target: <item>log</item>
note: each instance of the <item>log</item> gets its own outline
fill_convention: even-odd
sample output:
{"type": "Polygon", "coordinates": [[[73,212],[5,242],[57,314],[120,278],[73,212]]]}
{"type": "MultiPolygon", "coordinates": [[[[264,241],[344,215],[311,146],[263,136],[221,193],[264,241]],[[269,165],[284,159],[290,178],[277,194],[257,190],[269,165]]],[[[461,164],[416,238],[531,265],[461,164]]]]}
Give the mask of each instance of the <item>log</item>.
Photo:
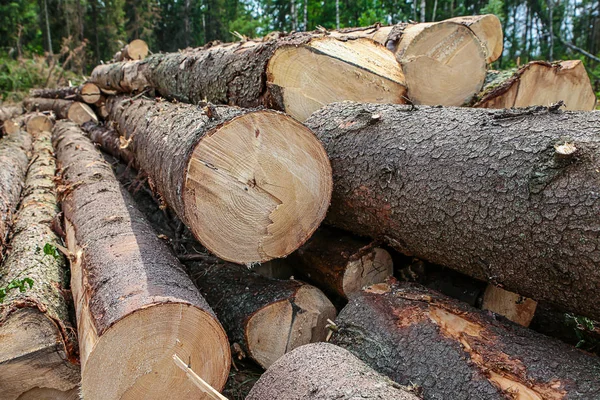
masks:
{"type": "Polygon", "coordinates": [[[71,100],[73,101],[84,102],[88,104],[95,104],[100,100],[101,96],[100,88],[93,83],[89,82],[79,86],[75,86],[56,88],[30,89],[30,97],[71,100]]]}
{"type": "Polygon", "coordinates": [[[423,389],[423,399],[437,399],[450,398],[513,399],[591,399],[600,397],[600,381],[598,377],[600,359],[557,340],[549,338],[515,324],[499,322],[489,314],[415,284],[377,284],[354,297],[336,318],[336,329],[331,342],[349,350],[368,365],[399,383],[417,385],[423,389]]]}
{"type": "Polygon", "coordinates": [[[245,110],[233,107],[207,105],[203,108],[190,105],[151,101],[143,99],[129,100],[113,97],[106,102],[110,117],[123,137],[120,142],[126,143],[134,154],[138,166],[150,177],[157,192],[208,250],[225,260],[237,263],[261,262],[288,255],[308,239],[324,218],[329,203],[332,185],[330,165],[322,146],[311,131],[288,116],[270,110],[245,110]]]}
{"type": "Polygon", "coordinates": [[[22,190],[27,172],[30,153],[32,144],[30,135],[22,131],[6,135],[0,139],[0,260],[5,252],[6,248],[7,239],[11,226],[14,214],[19,203],[22,190]]]}
{"type": "Polygon", "coordinates": [[[485,15],[469,16],[464,16],[451,18],[446,21],[459,23],[470,28],[484,46],[486,51],[486,62],[490,64],[498,59],[502,55],[503,49],[503,31],[500,19],[495,14],[483,14],[485,15]]]}
{"type": "Polygon", "coordinates": [[[113,60],[117,62],[127,60],[141,60],[147,57],[149,52],[149,48],[147,44],[144,40],[139,39],[135,39],[120,50],[114,55],[113,60]]]}
{"type": "Polygon", "coordinates": [[[54,118],[50,115],[38,112],[32,112],[15,117],[4,122],[4,131],[9,134],[16,133],[21,130],[26,130],[30,135],[35,136],[37,133],[47,131],[52,131],[54,123],[54,118]]]}
{"type": "Polygon", "coordinates": [[[550,63],[542,61],[533,61],[522,67],[513,73],[511,71],[503,72],[496,71],[490,73],[486,80],[486,85],[475,101],[474,107],[485,108],[500,108],[523,107],[538,105],[547,106],[563,101],[567,110],[578,110],[589,111],[594,109],[596,104],[596,97],[588,75],[583,64],[580,60],[570,60],[554,63],[550,63]]]}
{"type": "Polygon", "coordinates": [[[346,99],[390,103],[404,102],[405,86],[403,74],[394,57],[382,46],[368,39],[360,38],[341,40],[321,34],[298,33],[285,38],[265,41],[248,41],[226,44],[175,53],[155,54],[143,60],[100,65],[93,70],[91,80],[102,89],[116,90],[124,92],[141,92],[148,88],[155,89],[162,97],[195,104],[203,101],[247,107],[264,106],[281,110],[301,121],[307,118],[311,113],[325,104],[346,99]]]}
{"type": "Polygon", "coordinates": [[[53,140],[61,173],[66,243],[71,256],[71,285],[76,311],[82,372],[81,393],[85,399],[108,399],[137,398],[152,399],[201,397],[202,393],[173,361],[173,354],[188,362],[195,373],[217,390],[221,390],[226,382],[230,365],[230,351],[226,335],[212,311],[169,248],[157,236],[126,190],[119,185],[110,166],[76,124],[69,121],[58,121],[53,132],[53,140]]]}
{"type": "Polygon", "coordinates": [[[509,291],[503,289],[491,284],[489,284],[484,293],[482,301],[482,309],[491,311],[523,326],[528,327],[532,320],[535,314],[537,303],[533,300],[509,291]]]}
{"type": "MultiPolygon", "coordinates": [[[[458,106],[469,103],[482,88],[486,75],[486,48],[472,30],[464,24],[447,20],[442,22],[409,24],[403,23],[393,26],[374,26],[366,28],[352,28],[330,33],[333,37],[352,38],[366,37],[383,44],[394,53],[402,68],[407,88],[407,97],[415,104],[458,106]]],[[[501,26],[499,31],[489,33],[495,37],[502,36],[501,26]]]]}
{"type": "Polygon", "coordinates": [[[418,400],[419,396],[413,394],[376,372],[346,350],[328,343],[314,343],[300,347],[282,357],[265,372],[255,384],[248,395],[247,400],[270,400],[275,399],[298,400],[364,399],[393,400],[418,400]]]}
{"type": "Polygon", "coordinates": [[[11,400],[27,398],[64,398],[77,389],[80,377],[75,331],[70,322],[65,292],[68,287],[66,263],[64,257],[55,249],[61,242],[50,226],[58,211],[55,186],[53,180],[56,168],[49,131],[39,133],[33,145],[32,161],[25,181],[24,194],[15,221],[10,243],[11,250],[0,268],[0,287],[4,288],[14,280],[31,279],[31,287],[26,282],[24,291],[14,290],[8,291],[6,296],[0,304],[0,389],[3,399],[11,400]],[[52,253],[46,255],[46,248],[52,253]]]}
{"type": "Polygon", "coordinates": [[[325,291],[329,295],[347,299],[352,294],[359,291],[364,287],[383,282],[389,277],[393,275],[393,263],[391,255],[384,249],[375,245],[372,241],[358,238],[345,232],[322,226],[302,247],[288,257],[287,261],[293,266],[295,277],[306,280],[325,291]]]}
{"type": "Polygon", "coordinates": [[[27,98],[23,100],[24,107],[29,111],[50,111],[54,113],[57,119],[69,119],[80,125],[88,121],[92,120],[97,122],[98,120],[92,109],[86,104],[80,102],[60,99],[34,98],[27,98]]]}
{"type": "Polygon", "coordinates": [[[546,300],[561,308],[600,320],[600,271],[597,267],[600,260],[600,189],[599,160],[595,155],[600,147],[600,138],[595,132],[600,123],[600,112],[574,113],[539,107],[517,110],[488,110],[464,108],[438,108],[367,104],[345,102],[327,106],[314,114],[306,123],[322,140],[331,160],[335,185],[327,220],[331,224],[359,235],[382,239],[399,252],[451,268],[478,279],[503,285],[506,289],[538,301],[546,300]]]}
{"type": "Polygon", "coordinates": [[[335,307],[319,289],[303,282],[292,280],[277,280],[267,278],[250,271],[244,266],[227,263],[223,264],[215,264],[207,262],[188,262],[187,265],[200,291],[214,310],[229,336],[230,342],[239,344],[245,354],[266,369],[287,352],[306,344],[325,340],[327,333],[327,319],[335,320],[336,312],[335,307]]]}
{"type": "Polygon", "coordinates": [[[24,110],[20,103],[19,105],[11,106],[4,106],[0,107],[0,122],[3,122],[24,113],[24,110]]]}

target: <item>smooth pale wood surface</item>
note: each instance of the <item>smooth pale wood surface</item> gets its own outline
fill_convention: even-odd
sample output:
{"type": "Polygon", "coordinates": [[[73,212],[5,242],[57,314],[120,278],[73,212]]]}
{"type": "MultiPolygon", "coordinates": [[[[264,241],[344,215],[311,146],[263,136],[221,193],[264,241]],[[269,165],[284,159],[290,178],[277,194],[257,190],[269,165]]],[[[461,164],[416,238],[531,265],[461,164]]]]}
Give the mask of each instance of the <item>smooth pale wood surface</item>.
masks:
{"type": "Polygon", "coordinates": [[[480,41],[486,50],[486,62],[491,63],[495,61],[501,56],[503,49],[503,32],[501,22],[497,16],[493,14],[484,14],[486,15],[456,17],[446,20],[462,24],[470,28],[480,41]]]}
{"type": "Polygon", "coordinates": [[[393,262],[389,252],[381,248],[373,248],[372,250],[357,260],[350,261],[347,266],[346,270],[343,277],[342,285],[345,296],[348,296],[359,291],[364,287],[383,282],[389,277],[393,275],[393,262]]]}
{"type": "Polygon", "coordinates": [[[299,247],[316,229],[324,217],[330,200],[332,187],[330,163],[324,150],[311,131],[292,119],[271,111],[260,111],[245,114],[226,123],[212,134],[207,134],[195,148],[189,161],[185,184],[184,198],[189,224],[197,228],[195,232],[199,240],[212,252],[223,259],[239,263],[262,261],[285,256],[299,247]]]}
{"type": "Polygon", "coordinates": [[[78,124],[81,125],[86,122],[91,121],[98,122],[98,119],[94,112],[87,104],[79,102],[74,102],[68,110],[67,117],[78,124]]]}
{"type": "Polygon", "coordinates": [[[149,52],[148,44],[144,40],[138,39],[134,39],[136,40],[131,41],[126,48],[127,56],[133,60],[140,60],[146,58],[149,52]]]}
{"type": "Polygon", "coordinates": [[[328,103],[345,100],[350,100],[380,103],[404,103],[403,95],[406,91],[403,72],[392,55],[385,47],[370,39],[364,38],[348,41],[342,41],[329,37],[317,38],[302,46],[284,46],[277,50],[269,62],[267,68],[268,84],[280,87],[286,113],[303,122],[317,109],[328,103]]]}
{"type": "Polygon", "coordinates": [[[534,316],[537,305],[536,301],[509,291],[505,290],[489,283],[484,294],[482,308],[503,316],[510,320],[523,326],[528,327],[534,316]]]}
{"type": "Polygon", "coordinates": [[[94,83],[88,82],[81,86],[80,93],[84,101],[88,104],[94,104],[98,102],[101,98],[102,94],[98,86],[94,83]]]}

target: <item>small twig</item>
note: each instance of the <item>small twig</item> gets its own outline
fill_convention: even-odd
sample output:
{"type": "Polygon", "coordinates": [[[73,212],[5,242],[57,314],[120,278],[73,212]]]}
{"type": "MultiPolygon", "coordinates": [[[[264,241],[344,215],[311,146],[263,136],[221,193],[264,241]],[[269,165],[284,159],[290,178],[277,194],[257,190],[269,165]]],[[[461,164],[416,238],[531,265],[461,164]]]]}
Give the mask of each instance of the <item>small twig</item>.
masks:
{"type": "Polygon", "coordinates": [[[188,365],[175,354],[173,356],[174,363],[185,372],[187,376],[194,384],[211,398],[215,400],[229,400],[222,395],[215,389],[206,382],[201,378],[193,371],[189,365],[188,365]]]}

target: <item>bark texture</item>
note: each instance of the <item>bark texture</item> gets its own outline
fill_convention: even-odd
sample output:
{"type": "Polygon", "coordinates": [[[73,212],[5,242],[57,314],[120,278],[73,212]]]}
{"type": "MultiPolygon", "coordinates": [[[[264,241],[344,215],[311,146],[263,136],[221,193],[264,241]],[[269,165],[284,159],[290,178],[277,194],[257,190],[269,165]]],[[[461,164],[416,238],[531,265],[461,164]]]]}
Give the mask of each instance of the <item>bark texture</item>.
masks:
{"type": "MultiPolygon", "coordinates": [[[[335,319],[336,312],[334,307],[319,290],[303,282],[292,280],[279,280],[267,278],[248,270],[248,267],[232,264],[215,264],[195,262],[188,264],[201,293],[212,306],[223,325],[231,342],[239,344],[245,352],[264,368],[268,368],[279,357],[299,346],[316,341],[324,340],[327,333],[325,327],[327,319],[335,319]],[[252,317],[263,310],[270,314],[267,310],[271,306],[279,307],[278,303],[290,304],[291,318],[281,322],[280,318],[288,313],[274,313],[265,324],[251,322],[252,317]],[[325,302],[323,307],[307,307],[306,299],[299,299],[299,290],[309,288],[316,297],[315,302],[325,302]],[[273,326],[272,332],[264,328],[266,324],[273,326]],[[268,343],[268,354],[265,355],[264,342],[268,343]],[[262,344],[255,341],[254,337],[259,337],[262,344]],[[253,329],[260,329],[260,332],[252,332],[253,329]],[[306,321],[299,320],[308,316],[306,321]]],[[[309,306],[313,306],[311,301],[309,306]]]]}
{"type": "Polygon", "coordinates": [[[100,89],[94,84],[88,83],[82,86],[78,86],[55,88],[43,88],[30,90],[30,96],[36,98],[60,99],[84,102],[90,104],[95,104],[100,98],[100,89]]]}
{"type": "Polygon", "coordinates": [[[68,119],[68,112],[70,108],[74,102],[70,100],[36,97],[30,97],[23,100],[23,106],[29,111],[52,111],[56,115],[57,119],[68,119]]]}
{"type": "Polygon", "coordinates": [[[542,107],[508,111],[459,108],[442,108],[363,104],[346,102],[329,105],[314,114],[306,123],[321,138],[331,159],[334,177],[334,191],[327,219],[329,223],[355,233],[385,240],[400,252],[452,268],[475,278],[503,284],[506,289],[537,300],[546,300],[558,306],[596,319],[600,318],[600,271],[597,267],[600,260],[600,184],[598,151],[600,147],[600,112],[562,112],[542,107]]]}
{"type": "Polygon", "coordinates": [[[137,208],[129,193],[120,186],[110,166],[77,125],[68,121],[59,121],[55,126],[53,140],[61,170],[64,215],[68,248],[74,255],[71,280],[78,324],[82,371],[82,395],[91,398],[121,398],[127,391],[149,398],[164,398],[166,389],[174,396],[200,394],[194,385],[176,374],[181,373],[171,360],[174,351],[188,351],[196,372],[215,388],[221,389],[225,382],[229,367],[229,352],[226,337],[207,302],[201,296],[178,261],[167,246],[156,236],[149,223],[137,208]],[[202,346],[194,347],[199,339],[186,333],[177,325],[182,322],[202,331],[204,336],[202,346]],[[132,363],[109,363],[114,351],[132,363]],[[146,365],[149,369],[161,366],[155,379],[147,374],[146,368],[139,369],[136,365],[146,365]],[[152,323],[151,313],[156,313],[156,322],[167,327],[167,333],[152,323]],[[155,342],[162,349],[160,354],[154,353],[156,349],[144,349],[155,342]],[[161,315],[161,309],[171,310],[174,305],[179,312],[161,315]],[[122,348],[118,350],[106,345],[106,341],[122,348]],[[152,341],[143,340],[143,335],[152,335],[152,341]],[[128,332],[120,332],[120,326],[124,326],[128,332]],[[175,390],[172,379],[179,381],[175,390]],[[111,379],[111,385],[106,386],[106,379],[111,379]],[[176,332],[168,332],[171,325],[176,332]]]}
{"type": "Polygon", "coordinates": [[[34,142],[32,162],[28,171],[19,211],[16,215],[10,242],[11,250],[0,269],[0,287],[6,287],[13,279],[20,280],[28,278],[34,282],[32,287],[27,286],[24,292],[17,290],[9,291],[0,308],[0,389],[5,399],[17,399],[20,395],[36,388],[66,392],[75,388],[79,382],[80,374],[77,356],[76,334],[71,324],[65,294],[69,287],[65,260],[61,253],[45,254],[46,245],[52,250],[62,242],[51,229],[51,224],[58,212],[55,186],[53,181],[56,168],[50,137],[51,133],[46,131],[39,134],[34,142]]]}
{"type": "Polygon", "coordinates": [[[12,134],[9,134],[0,139],[0,259],[5,252],[6,240],[12,223],[13,215],[19,202],[27,171],[30,153],[32,144],[31,137],[28,133],[22,131],[18,131],[12,134]]]}
{"type": "Polygon", "coordinates": [[[424,399],[469,398],[496,399],[590,399],[600,397],[600,382],[597,378],[600,365],[600,359],[556,340],[548,338],[515,324],[500,322],[487,313],[476,309],[415,284],[379,284],[370,288],[353,298],[340,314],[336,322],[339,330],[333,335],[332,342],[346,348],[377,371],[387,375],[400,384],[412,384],[422,387],[424,399]]]}
{"type": "Polygon", "coordinates": [[[248,396],[246,400],[270,400],[275,399],[298,400],[329,400],[333,399],[348,400],[370,399],[389,400],[419,400],[418,396],[407,391],[387,378],[377,373],[349,352],[339,347],[326,343],[315,343],[300,347],[282,357],[264,373],[254,386],[248,396]]]}
{"type": "Polygon", "coordinates": [[[12,106],[6,106],[0,107],[0,122],[2,122],[17,116],[24,113],[23,107],[19,104],[20,105],[12,106]]]}
{"type": "Polygon", "coordinates": [[[123,161],[134,168],[139,170],[139,166],[135,162],[134,154],[129,147],[126,137],[120,135],[119,132],[108,124],[104,125],[100,125],[93,121],[90,121],[82,125],[82,128],[91,141],[99,145],[102,150],[123,161]]]}

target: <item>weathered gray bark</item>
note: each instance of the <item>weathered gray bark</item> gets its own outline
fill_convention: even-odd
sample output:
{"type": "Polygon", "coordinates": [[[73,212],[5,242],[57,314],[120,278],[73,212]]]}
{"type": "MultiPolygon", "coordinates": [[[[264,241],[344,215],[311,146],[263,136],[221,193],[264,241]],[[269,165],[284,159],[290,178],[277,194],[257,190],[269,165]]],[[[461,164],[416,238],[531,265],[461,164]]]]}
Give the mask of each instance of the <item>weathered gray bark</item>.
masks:
{"type": "Polygon", "coordinates": [[[354,297],[340,313],[336,321],[337,331],[332,338],[332,342],[346,348],[377,371],[387,375],[400,384],[412,384],[422,388],[424,399],[470,398],[487,399],[506,399],[519,392],[518,398],[538,399],[590,399],[600,397],[600,381],[598,377],[600,359],[554,339],[549,338],[512,323],[498,321],[489,313],[475,309],[418,285],[405,283],[398,285],[377,284],[354,297]]]}
{"type": "Polygon", "coordinates": [[[211,310],[166,244],[158,238],[127,192],[121,188],[110,166],[77,126],[70,121],[58,121],[54,129],[53,142],[61,170],[64,214],[67,246],[73,254],[71,281],[77,317],[82,370],[82,395],[91,398],[120,398],[126,390],[134,390],[147,398],[164,398],[166,389],[176,398],[185,393],[200,393],[190,381],[173,385],[171,376],[178,367],[165,368],[175,351],[189,352],[196,368],[212,386],[221,389],[226,380],[229,368],[229,348],[225,334],[211,310]],[[113,356],[129,360],[135,365],[146,365],[148,369],[162,363],[156,379],[144,378],[147,369],[132,368],[126,363],[109,363],[113,356]],[[202,338],[182,332],[169,332],[170,329],[180,330],[179,324],[193,326],[203,331],[202,338]],[[121,350],[106,347],[105,337],[113,343],[120,331],[121,350]],[[157,358],[153,343],[160,343],[162,356],[157,358]],[[144,315],[145,326],[131,322],[144,315]],[[160,309],[171,310],[175,306],[178,311],[171,316],[160,309]],[[167,328],[161,329],[149,323],[154,320],[150,315],[158,315],[154,323],[167,328]],[[139,335],[151,334],[152,341],[141,340],[139,335]],[[106,379],[111,379],[111,385],[106,385],[106,379]]]}
{"type": "Polygon", "coordinates": [[[135,161],[134,154],[128,146],[126,146],[125,139],[120,139],[121,137],[119,133],[113,128],[106,125],[100,125],[95,122],[91,121],[82,125],[82,128],[91,141],[99,145],[102,150],[123,161],[127,164],[137,169],[139,168],[135,161]]]}
{"type": "Polygon", "coordinates": [[[329,400],[334,399],[357,400],[361,399],[396,400],[419,400],[418,396],[401,387],[373,370],[349,352],[339,347],[326,343],[316,343],[302,346],[283,356],[265,372],[255,384],[246,400],[270,400],[275,399],[298,400],[329,400]]]}
{"type": "Polygon", "coordinates": [[[21,114],[24,112],[23,107],[19,104],[20,105],[12,106],[6,106],[0,107],[0,122],[2,122],[12,118],[21,114]]]}
{"type": "Polygon", "coordinates": [[[33,286],[26,285],[26,291],[10,290],[0,307],[0,390],[4,399],[14,399],[38,387],[38,395],[43,395],[39,391],[58,391],[63,394],[77,387],[80,377],[75,331],[71,324],[65,294],[69,287],[65,260],[62,254],[45,254],[44,248],[49,245],[53,251],[61,241],[51,229],[51,224],[58,212],[55,186],[53,181],[56,169],[49,132],[41,132],[34,141],[32,162],[28,171],[19,211],[16,215],[10,242],[11,249],[0,269],[0,287],[5,287],[13,280],[32,279],[33,286]]]}
{"type": "Polygon", "coordinates": [[[14,213],[19,202],[27,171],[31,147],[31,136],[25,132],[18,131],[12,134],[9,134],[0,139],[0,260],[5,250],[6,241],[11,225],[14,213]]]}
{"type": "Polygon", "coordinates": [[[332,224],[355,233],[383,239],[400,252],[452,268],[476,278],[502,284],[509,290],[537,300],[545,300],[565,309],[594,318],[600,318],[600,268],[600,181],[598,151],[600,147],[600,113],[556,112],[543,107],[509,111],[460,108],[442,108],[363,104],[344,102],[330,105],[313,114],[307,123],[323,141],[331,160],[334,176],[334,191],[327,219],[332,224]]]}
{"type": "Polygon", "coordinates": [[[100,90],[96,85],[89,83],[81,86],[64,87],[51,89],[47,88],[31,89],[29,93],[31,97],[37,98],[58,99],[77,101],[92,104],[96,103],[101,95],[100,90]]]}

